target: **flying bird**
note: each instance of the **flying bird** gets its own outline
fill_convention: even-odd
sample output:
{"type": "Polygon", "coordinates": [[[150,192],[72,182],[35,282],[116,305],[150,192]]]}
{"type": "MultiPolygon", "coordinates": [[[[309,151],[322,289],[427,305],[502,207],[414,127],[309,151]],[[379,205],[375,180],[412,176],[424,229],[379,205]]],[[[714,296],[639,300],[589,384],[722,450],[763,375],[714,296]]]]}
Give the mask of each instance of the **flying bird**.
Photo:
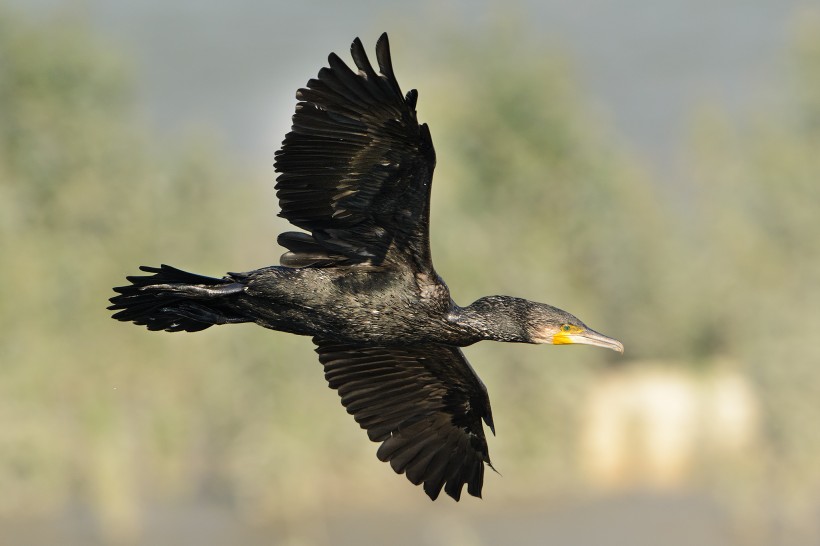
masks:
{"type": "Polygon", "coordinates": [[[270,329],[312,337],[329,386],[337,391],[345,408],[374,442],[381,442],[376,455],[435,500],[443,490],[458,502],[465,484],[470,495],[481,497],[485,466],[491,466],[483,423],[495,433],[487,390],[459,348],[484,340],[546,344],[588,344],[623,352],[623,344],[591,329],[570,313],[549,305],[507,296],[482,297],[464,308],[456,304],[432,264],[429,240],[430,193],[436,157],[428,125],[417,122],[417,90],[402,94],[393,70],[387,34],[382,34],[376,45],[377,73],[358,38],[352,42],[351,52],[356,72],[333,52],[317,76],[296,92],[297,101],[292,127],[275,156],[276,190],[282,217],[301,230],[281,233],[277,242],[287,249],[277,265],[214,279],[167,266],[139,268],[149,275],[128,276],[129,285],[113,288],[118,294],[110,299],[113,318],[142,325],[153,331],[196,332],[214,325],[251,322],[270,329]]]}

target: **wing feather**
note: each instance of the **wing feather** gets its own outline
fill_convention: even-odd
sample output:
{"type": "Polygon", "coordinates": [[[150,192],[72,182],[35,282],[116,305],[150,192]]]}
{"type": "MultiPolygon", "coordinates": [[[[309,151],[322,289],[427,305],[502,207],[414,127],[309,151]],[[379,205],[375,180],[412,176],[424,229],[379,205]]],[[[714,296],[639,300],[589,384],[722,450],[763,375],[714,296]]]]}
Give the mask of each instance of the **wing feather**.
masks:
{"type": "Polygon", "coordinates": [[[415,269],[431,269],[429,250],[429,198],[435,155],[428,128],[418,123],[415,110],[417,94],[414,90],[403,96],[393,70],[388,41],[385,33],[376,44],[376,56],[380,74],[372,66],[359,39],[355,39],[351,47],[351,54],[358,72],[354,72],[337,54],[331,54],[325,67],[298,92],[292,128],[276,155],[275,167],[279,173],[276,186],[282,217],[310,233],[287,232],[280,235],[279,242],[289,250],[282,258],[282,264],[296,267],[367,264],[378,266],[386,262],[409,264],[415,269]],[[311,237],[311,245],[306,245],[300,236],[311,237]]]}
{"type": "Polygon", "coordinates": [[[382,442],[376,457],[388,463],[398,473],[405,473],[409,481],[417,485],[422,484],[426,493],[435,500],[443,489],[449,495],[458,501],[465,483],[470,495],[481,496],[485,465],[490,463],[482,419],[492,428],[492,418],[486,389],[458,348],[440,345],[427,345],[419,347],[365,347],[314,339],[329,385],[338,391],[344,406],[373,441],[382,442]]]}

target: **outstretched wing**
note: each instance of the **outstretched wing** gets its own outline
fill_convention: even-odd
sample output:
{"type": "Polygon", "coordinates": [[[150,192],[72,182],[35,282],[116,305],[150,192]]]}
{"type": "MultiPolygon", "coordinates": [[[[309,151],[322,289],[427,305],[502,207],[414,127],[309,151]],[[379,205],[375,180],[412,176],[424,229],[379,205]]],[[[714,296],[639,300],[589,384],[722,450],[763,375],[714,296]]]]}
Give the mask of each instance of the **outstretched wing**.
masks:
{"type": "Polygon", "coordinates": [[[485,387],[458,348],[444,345],[428,345],[420,347],[379,347],[355,346],[313,338],[330,387],[337,390],[346,409],[367,432],[371,440],[382,443],[377,452],[378,459],[389,463],[397,473],[404,473],[415,486],[423,483],[424,491],[435,501],[443,488],[448,495],[458,501],[465,483],[470,495],[481,497],[485,463],[491,466],[481,419],[494,431],[488,396],[485,387]]]}
{"type": "Polygon", "coordinates": [[[430,267],[428,235],[430,186],[435,163],[435,154],[427,125],[418,125],[415,108],[418,93],[414,90],[403,96],[393,72],[387,35],[383,34],[377,42],[376,53],[380,74],[373,69],[358,37],[352,44],[351,51],[358,73],[353,72],[336,54],[329,54],[329,65],[297,92],[297,104],[292,127],[276,156],[275,166],[279,174],[276,186],[282,217],[310,233],[286,232],[279,235],[279,243],[291,251],[282,256],[281,264],[291,266],[348,265],[366,263],[379,266],[384,262],[410,263],[423,268],[430,267]]]}

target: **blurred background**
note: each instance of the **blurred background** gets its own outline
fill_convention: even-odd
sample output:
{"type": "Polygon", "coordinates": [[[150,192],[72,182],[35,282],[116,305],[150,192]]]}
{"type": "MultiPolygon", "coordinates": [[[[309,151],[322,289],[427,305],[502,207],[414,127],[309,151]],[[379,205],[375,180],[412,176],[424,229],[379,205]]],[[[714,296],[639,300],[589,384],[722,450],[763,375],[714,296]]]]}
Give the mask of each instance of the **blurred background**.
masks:
{"type": "Polygon", "coordinates": [[[597,545],[806,545],[820,542],[820,72],[820,4],[796,0],[516,2],[329,2],[46,1],[5,0],[0,5],[0,539],[3,544],[216,544],[597,545]],[[241,324],[188,335],[156,333],[110,320],[106,299],[138,265],[166,263],[211,276],[277,262],[276,234],[287,227],[276,215],[272,157],[288,128],[296,90],[317,73],[330,51],[346,54],[352,38],[360,35],[370,53],[380,32],[389,31],[398,82],[420,90],[419,117],[430,124],[439,159],[433,193],[432,244],[436,266],[461,305],[487,294],[510,294],[558,305],[626,344],[626,356],[596,349],[479,344],[465,351],[491,393],[498,436],[488,439],[498,473],[486,475],[484,499],[433,502],[375,457],[376,449],[328,389],[309,340],[241,324]]]}

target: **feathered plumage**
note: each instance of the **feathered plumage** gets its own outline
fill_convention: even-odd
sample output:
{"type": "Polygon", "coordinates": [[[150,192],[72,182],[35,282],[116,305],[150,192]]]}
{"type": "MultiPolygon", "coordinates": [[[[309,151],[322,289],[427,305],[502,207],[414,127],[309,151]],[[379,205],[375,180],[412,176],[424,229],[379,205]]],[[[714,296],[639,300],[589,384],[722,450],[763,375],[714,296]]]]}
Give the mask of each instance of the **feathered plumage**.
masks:
{"type": "Polygon", "coordinates": [[[485,297],[462,309],[452,301],[448,288],[434,270],[429,249],[430,188],[436,158],[428,128],[416,120],[417,91],[402,94],[393,70],[386,33],[376,43],[377,74],[358,39],[350,47],[357,73],[332,53],[327,66],[299,92],[292,128],[276,155],[277,191],[282,216],[303,231],[282,232],[277,241],[288,250],[281,258],[281,264],[243,273],[230,273],[219,279],[192,274],[168,266],[140,268],[152,275],[127,277],[130,285],[114,288],[118,295],[110,299],[114,318],[165,331],[198,331],[221,323],[254,322],[266,328],[312,336],[329,385],[339,393],[343,406],[380,446],[376,455],[436,499],[442,490],[458,501],[465,484],[470,495],[481,496],[485,466],[491,464],[482,422],[494,430],[487,390],[458,348],[483,340],[538,343],[586,343],[623,351],[621,343],[591,330],[573,315],[548,305],[505,296],[485,297]]]}

